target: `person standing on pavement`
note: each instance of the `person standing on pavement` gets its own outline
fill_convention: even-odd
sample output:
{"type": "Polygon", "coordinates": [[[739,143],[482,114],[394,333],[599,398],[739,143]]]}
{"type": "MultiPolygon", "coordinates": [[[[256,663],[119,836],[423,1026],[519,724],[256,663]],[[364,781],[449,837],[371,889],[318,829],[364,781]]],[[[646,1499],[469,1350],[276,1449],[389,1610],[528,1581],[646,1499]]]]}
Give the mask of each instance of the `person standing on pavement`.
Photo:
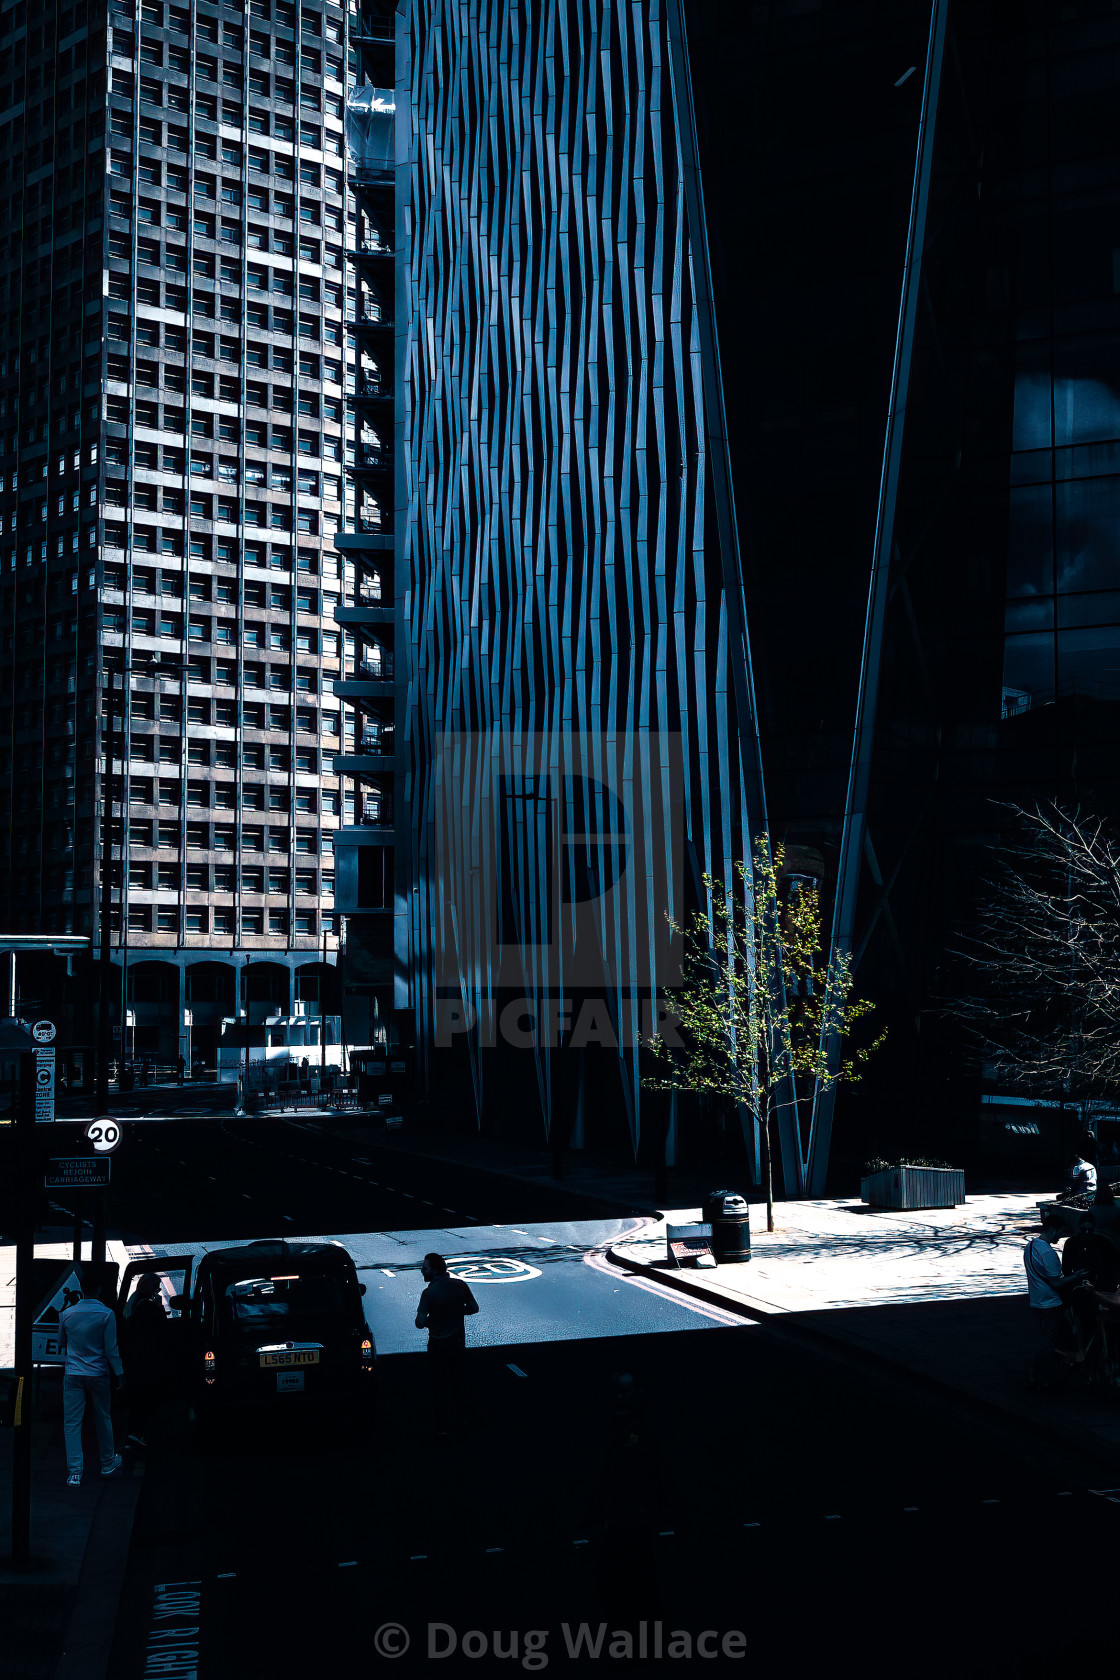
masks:
{"type": "Polygon", "coordinates": [[[1028,1282],[1029,1306],[1037,1337],[1028,1385],[1033,1388],[1048,1388],[1055,1381],[1056,1345],[1065,1317],[1063,1291],[1087,1275],[1083,1270],[1064,1277],[1056,1246],[1065,1233],[1064,1222],[1051,1216],[1044,1221],[1041,1234],[1031,1239],[1024,1250],[1024,1264],[1028,1282]]]}
{"type": "Polygon", "coordinates": [[[1097,1188],[1097,1173],[1095,1165],[1082,1154],[1074,1159],[1068,1171],[1067,1193],[1095,1195],[1097,1188]]]}
{"type": "Polygon", "coordinates": [[[463,1364],[465,1359],[465,1317],[479,1313],[478,1305],[466,1283],[448,1275],[446,1263],[442,1256],[429,1252],[422,1263],[421,1270],[426,1286],[420,1297],[415,1323],[417,1329],[427,1329],[429,1369],[432,1385],[436,1433],[444,1437],[452,1431],[461,1432],[461,1392],[463,1364]]]}
{"type": "Polygon", "coordinates": [[[60,1314],[60,1347],[64,1363],[63,1386],[64,1433],[67,1463],[67,1486],[80,1486],[84,1467],[82,1440],[82,1424],[88,1401],[94,1416],[103,1478],[113,1475],[120,1469],[124,1460],[116,1453],[110,1411],[110,1376],[122,1379],[123,1367],[118,1349],[115,1316],[111,1309],[101,1302],[95,1293],[88,1298],[84,1293],[60,1314]]]}
{"type": "Polygon", "coordinates": [[[140,1275],[135,1293],[125,1309],[122,1327],[122,1348],[128,1385],[129,1405],[128,1442],[135,1447],[147,1447],[146,1433],[152,1416],[165,1396],[170,1374],[170,1322],[161,1299],[159,1273],[149,1272],[140,1275]]]}
{"type": "Polygon", "coordinates": [[[184,1082],[186,1067],[186,1059],[181,1053],[177,1059],[177,1083],[179,1087],[183,1086],[184,1082]]]}

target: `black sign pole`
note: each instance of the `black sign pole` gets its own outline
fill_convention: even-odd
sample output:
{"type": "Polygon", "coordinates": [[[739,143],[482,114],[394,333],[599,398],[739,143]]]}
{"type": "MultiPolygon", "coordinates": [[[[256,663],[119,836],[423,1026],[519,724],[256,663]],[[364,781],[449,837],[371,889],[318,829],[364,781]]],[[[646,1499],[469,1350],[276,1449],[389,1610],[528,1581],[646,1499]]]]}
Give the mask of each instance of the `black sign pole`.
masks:
{"type": "Polygon", "coordinates": [[[40,1191],[36,1169],[35,1126],[36,1057],[32,1051],[21,1052],[17,1129],[18,1175],[19,1192],[17,1201],[14,1359],[18,1393],[13,1436],[11,1530],[11,1566],[19,1571],[30,1568],[32,1431],[32,1398],[31,1394],[34,1304],[32,1286],[36,1214],[40,1191]]]}
{"type": "Polygon", "coordinates": [[[106,1206],[108,1191],[107,1186],[99,1186],[92,1191],[91,1236],[91,1262],[95,1268],[104,1265],[106,1254],[106,1206]]]}

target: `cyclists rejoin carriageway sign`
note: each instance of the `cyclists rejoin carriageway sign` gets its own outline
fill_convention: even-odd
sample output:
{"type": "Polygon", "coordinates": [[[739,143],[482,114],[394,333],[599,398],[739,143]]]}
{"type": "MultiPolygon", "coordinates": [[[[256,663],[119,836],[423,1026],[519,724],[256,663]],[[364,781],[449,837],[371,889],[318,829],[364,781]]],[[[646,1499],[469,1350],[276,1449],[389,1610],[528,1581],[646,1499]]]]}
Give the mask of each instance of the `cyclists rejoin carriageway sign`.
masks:
{"type": "Polygon", "coordinates": [[[110,1182],[111,1160],[107,1155],[95,1155],[63,1158],[52,1158],[48,1161],[44,1175],[44,1187],[50,1189],[101,1188],[110,1182]]]}

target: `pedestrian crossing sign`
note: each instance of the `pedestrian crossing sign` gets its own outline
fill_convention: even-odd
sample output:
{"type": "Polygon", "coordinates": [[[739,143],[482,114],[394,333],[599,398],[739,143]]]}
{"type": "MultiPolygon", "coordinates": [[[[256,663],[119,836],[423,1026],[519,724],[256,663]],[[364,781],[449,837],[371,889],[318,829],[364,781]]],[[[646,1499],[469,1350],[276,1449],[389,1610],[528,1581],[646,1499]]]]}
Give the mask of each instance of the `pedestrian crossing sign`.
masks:
{"type": "Polygon", "coordinates": [[[35,1314],[32,1331],[32,1358],[35,1363],[62,1364],[59,1322],[61,1313],[78,1298],[83,1290],[75,1269],[71,1265],[61,1275],[41,1303],[35,1314]]]}

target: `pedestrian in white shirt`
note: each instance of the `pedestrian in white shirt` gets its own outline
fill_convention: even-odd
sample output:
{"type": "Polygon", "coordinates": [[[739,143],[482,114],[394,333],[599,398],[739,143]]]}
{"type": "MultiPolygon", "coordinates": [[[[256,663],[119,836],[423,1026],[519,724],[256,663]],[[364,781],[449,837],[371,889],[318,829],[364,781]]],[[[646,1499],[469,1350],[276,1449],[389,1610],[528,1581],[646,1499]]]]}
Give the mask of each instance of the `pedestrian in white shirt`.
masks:
{"type": "Polygon", "coordinates": [[[99,1447],[101,1476],[109,1477],[121,1468],[123,1460],[116,1452],[110,1410],[110,1374],[121,1380],[123,1367],[118,1348],[115,1314],[94,1295],[82,1295],[60,1315],[60,1345],[64,1360],[63,1389],[64,1432],[67,1462],[67,1486],[80,1486],[84,1469],[82,1427],[87,1401],[92,1408],[99,1447]]]}
{"type": "Polygon", "coordinates": [[[1024,1264],[1028,1282],[1029,1306],[1036,1333],[1036,1344],[1028,1386],[1039,1388],[1050,1386],[1054,1380],[1055,1351],[1057,1338],[1064,1321],[1062,1289],[1087,1276],[1083,1270],[1064,1277],[1056,1246],[1066,1232],[1062,1219],[1051,1216],[1045,1220],[1041,1234],[1030,1240],[1024,1251],[1024,1264]]]}

